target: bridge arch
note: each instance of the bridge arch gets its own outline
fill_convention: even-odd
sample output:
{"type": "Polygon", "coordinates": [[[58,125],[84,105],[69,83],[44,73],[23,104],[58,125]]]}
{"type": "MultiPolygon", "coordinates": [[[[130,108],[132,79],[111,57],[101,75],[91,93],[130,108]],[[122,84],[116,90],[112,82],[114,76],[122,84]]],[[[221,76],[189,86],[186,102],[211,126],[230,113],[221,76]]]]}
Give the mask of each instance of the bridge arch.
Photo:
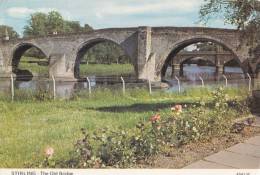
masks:
{"type": "MultiPolygon", "coordinates": [[[[232,54],[239,64],[242,69],[243,67],[241,60],[236,52],[235,48],[231,46],[223,41],[210,36],[202,36],[196,37],[196,36],[194,37],[190,37],[182,39],[176,42],[172,45],[172,48],[168,48],[170,49],[166,52],[166,58],[163,59],[165,59],[163,62],[162,68],[160,70],[161,78],[162,80],[165,76],[166,71],[169,64],[171,60],[172,59],[183,49],[188,46],[194,44],[201,42],[211,42],[220,45],[232,54]]],[[[243,69],[244,73],[246,73],[246,70],[243,69]]]]}
{"type": "Polygon", "coordinates": [[[21,58],[26,51],[32,48],[37,48],[35,49],[39,50],[47,59],[48,57],[47,51],[46,53],[43,49],[42,50],[40,46],[34,43],[28,42],[24,42],[20,43],[16,45],[15,46],[12,50],[11,55],[11,61],[10,65],[12,66],[12,72],[16,73],[16,72],[18,68],[18,66],[20,62],[21,58]]]}
{"type": "Polygon", "coordinates": [[[130,58],[131,63],[134,67],[136,73],[136,71],[137,67],[135,63],[135,60],[132,54],[128,51],[127,46],[121,43],[110,38],[107,38],[104,37],[100,38],[93,38],[83,42],[78,45],[73,57],[76,60],[72,60],[74,61],[74,76],[75,78],[79,78],[80,68],[80,62],[83,57],[89,49],[90,49],[98,44],[106,42],[112,43],[121,48],[126,55],[127,56],[130,58]]]}

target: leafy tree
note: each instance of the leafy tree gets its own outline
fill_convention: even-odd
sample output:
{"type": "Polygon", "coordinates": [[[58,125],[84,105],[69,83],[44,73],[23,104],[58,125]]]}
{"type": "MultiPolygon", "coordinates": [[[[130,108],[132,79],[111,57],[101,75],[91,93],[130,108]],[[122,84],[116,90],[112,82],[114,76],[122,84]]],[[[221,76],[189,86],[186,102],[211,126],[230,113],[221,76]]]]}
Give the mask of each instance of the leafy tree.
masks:
{"type": "Polygon", "coordinates": [[[224,17],[226,23],[228,23],[236,26],[240,29],[244,29],[248,24],[250,22],[259,20],[260,5],[260,1],[258,0],[203,0],[207,3],[201,6],[200,13],[201,21],[206,22],[210,19],[214,17],[224,17]]]}
{"type": "Polygon", "coordinates": [[[201,21],[206,23],[211,19],[215,17],[220,17],[224,18],[225,22],[226,23],[231,24],[237,26],[238,29],[244,31],[245,33],[245,38],[247,38],[248,43],[253,47],[254,47],[260,43],[260,1],[258,0],[204,0],[205,4],[201,6],[200,13],[200,15],[201,21]]]}
{"type": "Polygon", "coordinates": [[[5,25],[0,25],[0,38],[4,38],[6,34],[6,29],[8,33],[10,39],[14,39],[19,37],[19,35],[12,27],[5,25]]]}
{"type": "Polygon", "coordinates": [[[60,33],[64,33],[64,26],[65,22],[62,16],[59,12],[55,11],[52,11],[48,13],[47,22],[47,30],[48,34],[60,33]]]}
{"type": "Polygon", "coordinates": [[[64,27],[63,25],[64,29],[64,33],[73,33],[73,32],[77,33],[82,31],[82,27],[81,27],[79,22],[77,21],[64,21],[64,27]]]}
{"type": "Polygon", "coordinates": [[[92,31],[94,29],[89,25],[87,24],[86,23],[82,29],[83,33],[84,32],[92,31]]]}
{"type": "Polygon", "coordinates": [[[37,12],[30,16],[30,20],[28,22],[28,26],[27,24],[24,28],[24,35],[25,37],[32,36],[46,36],[47,34],[47,29],[46,24],[47,26],[47,20],[48,16],[45,13],[37,12]]]}

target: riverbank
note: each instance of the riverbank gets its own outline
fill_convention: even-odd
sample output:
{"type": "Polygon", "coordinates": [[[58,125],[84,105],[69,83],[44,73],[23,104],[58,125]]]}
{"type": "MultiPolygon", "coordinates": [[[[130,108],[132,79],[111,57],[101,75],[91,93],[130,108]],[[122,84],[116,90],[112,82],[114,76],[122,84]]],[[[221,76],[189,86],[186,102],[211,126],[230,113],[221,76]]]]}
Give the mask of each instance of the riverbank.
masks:
{"type": "MultiPolygon", "coordinates": [[[[48,100],[42,101],[26,99],[27,100],[18,100],[11,103],[9,99],[0,98],[0,112],[2,117],[0,117],[0,128],[2,132],[0,134],[1,141],[0,148],[0,167],[4,168],[13,167],[22,168],[27,163],[35,162],[44,159],[43,150],[48,146],[52,146],[55,150],[55,157],[58,159],[66,159],[69,155],[69,151],[73,149],[73,145],[81,136],[80,128],[86,128],[89,132],[106,127],[116,128],[121,127],[127,129],[134,128],[139,121],[147,121],[153,115],[159,112],[163,115],[171,115],[171,105],[178,104],[186,105],[189,107],[198,106],[202,100],[208,104],[211,104],[212,96],[210,90],[201,88],[188,91],[181,94],[161,92],[156,92],[151,95],[145,90],[141,89],[129,90],[126,95],[108,89],[96,91],[90,98],[87,93],[76,96],[71,100],[48,100]]],[[[228,89],[226,91],[230,98],[236,98],[243,99],[247,97],[247,92],[240,89],[228,89]]]]}
{"type": "MultiPolygon", "coordinates": [[[[134,68],[132,64],[80,64],[80,76],[84,77],[93,75],[98,76],[110,76],[115,75],[113,76],[128,75],[135,75],[135,73],[134,68]]],[[[23,70],[27,70],[31,72],[31,73],[35,75],[47,76],[48,74],[48,61],[45,59],[41,59],[30,57],[22,57],[19,65],[19,69],[23,70]]]]}

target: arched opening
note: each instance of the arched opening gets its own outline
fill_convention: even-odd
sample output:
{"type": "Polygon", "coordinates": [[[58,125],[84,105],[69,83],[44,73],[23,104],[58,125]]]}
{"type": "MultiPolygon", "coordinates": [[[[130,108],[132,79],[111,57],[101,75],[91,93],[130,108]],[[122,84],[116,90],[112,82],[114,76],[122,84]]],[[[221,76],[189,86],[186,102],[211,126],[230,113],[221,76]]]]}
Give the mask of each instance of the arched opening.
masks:
{"type": "Polygon", "coordinates": [[[16,76],[17,81],[18,80],[29,81],[33,79],[33,77],[39,77],[37,78],[44,77],[48,77],[48,69],[49,61],[47,57],[43,52],[42,50],[32,44],[24,43],[16,47],[16,48],[13,53],[12,62],[12,72],[17,75],[16,76]]]}
{"type": "Polygon", "coordinates": [[[161,71],[161,79],[166,81],[171,80],[176,76],[189,79],[194,81],[194,75],[198,81],[200,76],[206,79],[212,79],[217,80],[224,72],[224,65],[226,60],[235,59],[241,68],[241,64],[238,58],[231,49],[226,46],[222,43],[219,42],[212,39],[204,38],[192,38],[194,39],[187,40],[180,43],[172,50],[166,59],[161,71]],[[188,74],[193,74],[193,77],[182,77],[188,74]],[[194,59],[188,59],[192,57],[194,59]]]}
{"type": "Polygon", "coordinates": [[[135,70],[133,65],[133,61],[127,52],[118,44],[113,41],[105,39],[97,39],[86,42],[79,49],[77,53],[74,69],[74,73],[75,77],[79,79],[84,78],[88,76],[105,77],[122,76],[135,76],[135,70]]]}

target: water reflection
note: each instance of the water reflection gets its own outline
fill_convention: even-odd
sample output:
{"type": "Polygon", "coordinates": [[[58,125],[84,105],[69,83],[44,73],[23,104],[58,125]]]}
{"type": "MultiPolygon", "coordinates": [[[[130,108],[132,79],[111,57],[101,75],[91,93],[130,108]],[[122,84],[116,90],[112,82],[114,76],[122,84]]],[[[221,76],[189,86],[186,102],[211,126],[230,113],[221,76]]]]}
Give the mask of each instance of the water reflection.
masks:
{"type": "MultiPolygon", "coordinates": [[[[204,82],[204,84],[208,86],[206,87],[211,87],[213,88],[220,85],[225,85],[225,80],[223,76],[222,77],[223,74],[217,75],[216,72],[216,67],[210,66],[199,66],[195,64],[188,64],[183,66],[183,76],[179,77],[181,81],[181,91],[184,91],[185,89],[192,88],[200,86],[202,87],[204,82]]],[[[225,67],[224,70],[224,75],[228,78],[228,86],[231,87],[239,87],[247,84],[247,80],[245,78],[243,71],[240,67],[225,67]]],[[[171,91],[178,91],[179,89],[178,85],[178,81],[174,78],[170,76],[172,71],[170,66],[167,70],[165,79],[171,86],[172,87],[168,90],[171,91]]]]}
{"type": "MultiPolygon", "coordinates": [[[[191,64],[189,65],[184,65],[183,70],[183,77],[180,77],[181,83],[181,89],[182,91],[188,88],[200,86],[203,85],[199,77],[203,77],[205,85],[209,85],[213,87],[225,82],[222,76],[216,82],[216,68],[209,66],[199,66],[191,64]]],[[[83,90],[87,90],[89,85],[86,78],[83,78],[76,81],[57,81],[55,90],[58,97],[68,98],[72,96],[75,92],[83,90]]],[[[17,78],[15,82],[15,89],[28,90],[32,91],[43,90],[50,92],[53,92],[53,82],[48,79],[34,77],[31,81],[27,81],[17,78]]],[[[113,89],[121,89],[122,85],[121,76],[112,76],[106,77],[98,76],[89,76],[90,84],[91,88],[105,87],[109,87],[113,89]]],[[[246,80],[244,79],[244,75],[241,68],[235,67],[225,67],[224,71],[227,76],[229,80],[229,86],[238,87],[242,84],[246,84],[246,80]]],[[[147,83],[141,80],[137,80],[135,76],[131,75],[124,75],[125,82],[127,83],[127,87],[147,87],[147,83]]],[[[170,91],[178,91],[179,89],[177,80],[171,77],[171,68],[169,68],[166,73],[166,81],[171,85],[170,91]]],[[[10,79],[1,80],[0,87],[0,91],[10,91],[10,79]]]]}

